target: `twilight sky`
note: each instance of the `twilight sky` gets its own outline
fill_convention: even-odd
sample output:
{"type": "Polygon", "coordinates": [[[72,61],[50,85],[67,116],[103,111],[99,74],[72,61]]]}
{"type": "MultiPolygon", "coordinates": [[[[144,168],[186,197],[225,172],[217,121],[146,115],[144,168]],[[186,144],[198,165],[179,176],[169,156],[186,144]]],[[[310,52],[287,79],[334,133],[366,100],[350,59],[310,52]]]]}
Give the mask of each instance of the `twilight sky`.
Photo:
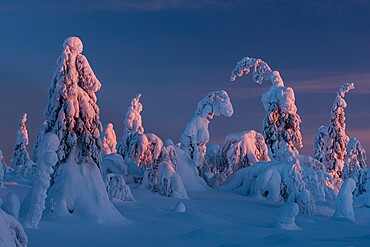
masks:
{"type": "Polygon", "coordinates": [[[346,112],[347,134],[351,137],[356,136],[366,149],[370,151],[370,2],[361,0],[345,1],[274,1],[270,0],[250,1],[195,0],[119,1],[115,0],[95,1],[68,0],[64,1],[0,1],[0,147],[4,152],[6,161],[10,163],[19,116],[25,112],[29,115],[27,125],[30,138],[29,152],[31,152],[37,128],[43,121],[43,111],[47,103],[47,92],[65,38],[72,35],[79,36],[84,44],[84,53],[103,87],[97,94],[103,123],[113,122],[119,140],[121,139],[124,115],[131,99],[138,93],[142,93],[143,110],[142,114],[145,133],[154,132],[163,139],[168,137],[177,142],[187,122],[191,119],[199,99],[211,91],[223,89],[229,93],[235,112],[231,118],[215,117],[210,125],[211,143],[221,144],[227,133],[253,129],[260,132],[264,112],[261,101],[261,95],[271,84],[266,80],[261,86],[253,82],[250,75],[242,77],[232,84],[229,80],[230,73],[238,60],[245,56],[261,58],[269,64],[272,69],[280,71],[286,85],[295,89],[297,108],[302,120],[301,127],[304,145],[300,153],[312,155],[313,136],[320,125],[329,124],[330,109],[337,90],[343,82],[356,82],[356,90],[347,94],[346,98],[348,105],[346,112]]]}

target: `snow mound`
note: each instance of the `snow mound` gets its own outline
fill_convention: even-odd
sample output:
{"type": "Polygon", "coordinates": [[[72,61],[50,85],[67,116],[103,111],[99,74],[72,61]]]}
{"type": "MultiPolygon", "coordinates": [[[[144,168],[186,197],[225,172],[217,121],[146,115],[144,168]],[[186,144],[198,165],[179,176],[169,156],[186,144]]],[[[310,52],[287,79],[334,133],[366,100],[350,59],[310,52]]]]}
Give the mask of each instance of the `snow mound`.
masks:
{"type": "Polygon", "coordinates": [[[299,229],[295,222],[295,218],[298,214],[299,212],[299,208],[297,204],[295,203],[286,203],[279,208],[279,214],[275,221],[274,225],[279,228],[286,230],[299,230],[299,229]]]}
{"type": "Polygon", "coordinates": [[[353,201],[353,197],[352,193],[353,193],[356,187],[356,182],[351,178],[347,178],[343,183],[339,191],[336,202],[336,209],[333,218],[345,218],[347,219],[354,220],[353,201]]]}
{"type": "Polygon", "coordinates": [[[66,162],[59,164],[59,169],[56,171],[59,176],[57,176],[55,182],[50,189],[48,194],[46,216],[51,219],[66,220],[72,220],[74,219],[94,223],[121,224],[127,221],[117,210],[110,201],[102,178],[98,167],[94,164],[84,163],[78,164],[73,158],[69,158],[66,162]]]}
{"type": "Polygon", "coordinates": [[[175,212],[182,213],[186,212],[186,207],[184,203],[183,202],[179,202],[174,208],[173,211],[175,212]]]}

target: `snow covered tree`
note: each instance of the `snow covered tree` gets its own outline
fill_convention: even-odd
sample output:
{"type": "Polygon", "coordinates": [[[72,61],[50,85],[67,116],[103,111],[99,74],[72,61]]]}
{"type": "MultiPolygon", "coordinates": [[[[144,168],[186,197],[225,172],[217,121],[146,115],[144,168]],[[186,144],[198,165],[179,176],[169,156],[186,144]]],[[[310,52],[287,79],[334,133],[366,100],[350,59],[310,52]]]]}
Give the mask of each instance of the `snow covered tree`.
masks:
{"type": "Polygon", "coordinates": [[[349,219],[354,220],[353,201],[353,193],[356,187],[356,182],[351,178],[347,178],[343,183],[343,184],[340,189],[336,200],[336,208],[335,212],[333,216],[335,218],[345,218],[349,219]]]}
{"type": "MultiPolygon", "coordinates": [[[[58,161],[53,173],[46,203],[47,210],[43,213],[51,214],[53,218],[74,217],[81,217],[85,220],[107,222],[123,222],[124,218],[110,202],[100,171],[101,153],[101,145],[100,134],[102,127],[99,116],[99,110],[95,93],[100,89],[101,83],[96,77],[85,56],[81,54],[84,46],[78,37],[68,37],[63,44],[63,51],[57,62],[57,66],[49,90],[49,102],[44,114],[46,120],[42,127],[40,133],[55,133],[59,140],[59,144],[57,149],[58,161]]],[[[41,148],[41,145],[36,144],[37,150],[41,148]]],[[[39,142],[44,138],[38,138],[39,142]]]]}
{"type": "Polygon", "coordinates": [[[347,104],[344,98],[345,94],[350,91],[354,89],[354,83],[344,83],[339,89],[331,110],[331,116],[330,123],[328,127],[328,137],[326,145],[325,159],[324,163],[326,167],[327,172],[331,174],[333,178],[333,185],[337,193],[339,189],[342,182],[342,172],[347,154],[347,146],[349,138],[346,134],[345,131],[346,126],[345,121],[345,113],[344,111],[347,106],[347,104]]]}
{"type": "Polygon", "coordinates": [[[325,161],[324,160],[325,154],[325,138],[328,134],[328,126],[321,126],[318,130],[315,136],[314,141],[313,152],[314,150],[314,158],[321,162],[325,161]]]}
{"type": "MultiPolygon", "coordinates": [[[[138,94],[133,100],[132,98],[131,104],[128,108],[126,112],[124,123],[124,128],[123,133],[122,140],[117,146],[117,153],[121,154],[126,161],[129,157],[133,150],[138,149],[138,154],[142,152],[140,143],[141,144],[147,140],[143,137],[144,131],[142,124],[142,119],[140,114],[143,108],[140,100],[141,94],[138,94]]],[[[137,157],[130,157],[135,161],[142,157],[135,155],[137,157]]]]}
{"type": "Polygon", "coordinates": [[[344,166],[342,175],[343,179],[351,178],[356,182],[356,187],[354,191],[354,195],[357,196],[366,192],[367,172],[367,167],[366,160],[367,158],[365,150],[362,146],[360,142],[355,138],[351,138],[348,143],[347,150],[347,157],[344,166]]]}
{"type": "Polygon", "coordinates": [[[210,136],[208,128],[209,123],[211,119],[215,116],[223,115],[229,117],[233,114],[233,108],[229,97],[226,91],[221,90],[211,92],[199,101],[197,105],[197,109],[194,114],[192,119],[187,125],[180,139],[181,145],[181,149],[188,153],[198,169],[202,175],[202,168],[206,151],[206,145],[209,141],[210,136]]]}
{"type": "Polygon", "coordinates": [[[28,227],[37,228],[42,216],[42,214],[45,208],[45,201],[47,197],[47,192],[50,185],[51,177],[52,172],[53,174],[53,167],[58,163],[58,157],[56,153],[58,149],[59,145],[59,139],[54,133],[50,133],[50,132],[45,134],[41,142],[39,147],[38,160],[36,171],[33,183],[32,192],[31,204],[24,219],[24,224],[28,227]]]}
{"type": "Polygon", "coordinates": [[[248,131],[237,133],[227,135],[224,142],[219,151],[217,158],[217,164],[218,172],[225,172],[226,174],[230,174],[242,168],[247,167],[256,163],[260,161],[270,161],[268,154],[268,150],[263,137],[261,134],[253,130],[248,131]]]}
{"type": "Polygon", "coordinates": [[[23,114],[20,118],[19,123],[19,128],[16,134],[16,136],[14,152],[12,160],[12,164],[17,176],[24,178],[27,178],[29,172],[32,168],[33,164],[26,149],[26,145],[27,146],[29,141],[28,138],[28,134],[26,124],[27,118],[27,114],[23,114]]]}
{"type": "Polygon", "coordinates": [[[263,80],[270,80],[272,84],[269,89],[262,96],[263,105],[266,113],[262,127],[262,133],[269,150],[269,154],[270,158],[280,161],[287,160],[299,153],[298,152],[297,147],[299,148],[303,147],[300,127],[301,119],[297,112],[297,108],[295,104],[295,97],[293,89],[289,87],[285,87],[282,79],[278,71],[272,71],[270,67],[263,61],[260,59],[245,57],[240,61],[238,62],[231,74],[231,81],[235,80],[237,76],[241,76],[244,74],[248,74],[252,68],[253,79],[255,82],[261,84],[263,80]]]}
{"type": "MultiPolygon", "coordinates": [[[[23,228],[21,223],[14,217],[6,213],[0,208],[0,246],[9,247],[26,247],[28,242],[28,238],[23,228]]],[[[0,200],[0,207],[2,203],[0,198],[0,200]]]]}
{"type": "Polygon", "coordinates": [[[278,228],[286,230],[297,230],[299,229],[295,222],[295,219],[299,212],[299,206],[295,203],[286,203],[279,208],[278,215],[274,222],[274,225],[278,228]]]}
{"type": "Polygon", "coordinates": [[[106,125],[102,133],[102,156],[104,156],[112,153],[116,153],[116,147],[117,143],[116,136],[112,123],[110,123],[106,125]]]}

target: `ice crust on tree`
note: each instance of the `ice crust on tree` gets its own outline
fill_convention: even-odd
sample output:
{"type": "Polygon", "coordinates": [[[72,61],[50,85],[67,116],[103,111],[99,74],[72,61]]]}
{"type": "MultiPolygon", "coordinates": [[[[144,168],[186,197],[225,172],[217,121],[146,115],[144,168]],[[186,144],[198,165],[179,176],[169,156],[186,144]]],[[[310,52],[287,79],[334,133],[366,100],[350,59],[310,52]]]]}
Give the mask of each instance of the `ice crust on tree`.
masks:
{"type": "Polygon", "coordinates": [[[29,141],[28,138],[28,133],[26,125],[27,118],[27,114],[23,114],[20,118],[19,123],[19,129],[17,130],[15,142],[15,146],[12,160],[12,164],[17,176],[24,178],[27,178],[31,176],[31,171],[34,164],[30,158],[28,153],[26,147],[27,146],[29,141]]]}
{"type": "MultiPolygon", "coordinates": [[[[0,246],[9,247],[26,247],[28,243],[28,238],[25,232],[21,223],[14,217],[6,213],[1,209],[0,210],[0,246]]],[[[1,205],[1,198],[0,200],[0,207],[1,205]]]]}
{"type": "Polygon", "coordinates": [[[320,126],[314,138],[314,144],[313,148],[314,154],[314,158],[321,162],[324,162],[325,154],[325,138],[328,134],[328,126],[320,126]]]}
{"type": "Polygon", "coordinates": [[[367,167],[366,160],[367,158],[365,150],[362,146],[360,142],[355,138],[351,138],[348,143],[347,148],[347,155],[343,170],[342,177],[344,179],[348,178],[352,178],[356,183],[356,187],[354,191],[354,195],[357,196],[366,192],[367,172],[367,167]]]}
{"type": "Polygon", "coordinates": [[[33,185],[31,193],[31,203],[23,222],[26,227],[37,228],[40,221],[43,213],[45,209],[45,201],[47,197],[47,193],[50,185],[51,178],[54,168],[58,161],[58,157],[56,151],[58,150],[60,141],[57,136],[53,133],[46,133],[41,141],[40,145],[38,149],[38,160],[35,175],[33,181],[33,185]]]}
{"type": "Polygon", "coordinates": [[[231,74],[231,81],[235,80],[237,76],[241,76],[244,74],[248,74],[252,68],[253,80],[258,83],[261,84],[263,80],[270,80],[272,84],[268,90],[262,96],[262,101],[266,114],[262,126],[262,133],[269,150],[269,157],[280,162],[291,159],[289,158],[298,154],[297,146],[299,148],[303,147],[302,140],[302,136],[300,130],[301,119],[297,112],[297,108],[295,104],[295,97],[293,89],[289,87],[285,87],[282,79],[278,71],[272,71],[270,67],[263,61],[260,59],[245,57],[240,61],[238,62],[231,74]]]}
{"type": "Polygon", "coordinates": [[[112,123],[108,123],[103,130],[102,135],[102,156],[104,156],[112,153],[116,153],[116,149],[117,141],[115,132],[112,123]]]}
{"type": "MultiPolygon", "coordinates": [[[[46,121],[41,128],[43,133],[51,132],[57,135],[59,142],[57,153],[58,157],[58,162],[52,175],[51,187],[49,187],[44,214],[52,219],[61,220],[76,220],[109,223],[122,223],[126,221],[113,205],[109,199],[100,171],[101,155],[101,146],[100,133],[102,129],[97,102],[96,92],[100,89],[101,85],[91,68],[85,56],[81,54],[83,46],[81,40],[77,37],[68,37],[63,44],[63,51],[57,62],[57,66],[49,90],[49,103],[44,114],[46,121]]],[[[38,150],[41,145],[35,145],[38,150]]]]}
{"type": "Polygon", "coordinates": [[[331,174],[333,178],[333,186],[337,193],[342,182],[342,172],[347,154],[347,146],[349,138],[346,134],[345,130],[346,126],[345,121],[345,113],[344,111],[347,106],[347,104],[344,98],[346,93],[354,89],[354,83],[344,83],[339,89],[331,110],[331,114],[330,123],[328,127],[328,140],[327,138],[325,157],[324,163],[326,167],[327,172],[331,174]]]}
{"type": "Polygon", "coordinates": [[[188,153],[191,158],[198,169],[202,172],[202,168],[204,161],[206,153],[206,145],[209,141],[210,136],[208,128],[209,123],[211,119],[215,116],[223,115],[228,117],[232,116],[233,112],[233,108],[229,97],[226,91],[222,90],[218,91],[213,91],[208,94],[198,102],[196,110],[191,121],[187,124],[185,129],[180,138],[181,145],[181,149],[188,153]]]}
{"type": "Polygon", "coordinates": [[[268,149],[265,143],[263,136],[259,133],[253,130],[249,131],[241,132],[227,135],[222,146],[221,147],[217,156],[217,164],[218,172],[224,172],[228,175],[238,170],[252,165],[260,161],[270,161],[270,158],[268,156],[268,149]]]}
{"type": "Polygon", "coordinates": [[[356,183],[352,178],[349,178],[345,179],[339,191],[336,201],[336,208],[335,212],[333,216],[335,218],[345,218],[349,219],[354,220],[353,201],[353,197],[352,193],[353,193],[356,187],[356,183]]]}

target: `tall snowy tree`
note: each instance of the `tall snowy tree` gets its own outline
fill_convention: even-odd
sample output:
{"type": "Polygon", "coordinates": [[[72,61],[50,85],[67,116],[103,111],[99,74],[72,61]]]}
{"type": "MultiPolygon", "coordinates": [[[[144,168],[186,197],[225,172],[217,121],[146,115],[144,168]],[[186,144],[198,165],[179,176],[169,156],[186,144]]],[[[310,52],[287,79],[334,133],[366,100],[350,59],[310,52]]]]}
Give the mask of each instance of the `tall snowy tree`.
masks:
{"type": "Polygon", "coordinates": [[[26,125],[27,118],[27,114],[23,114],[20,118],[19,123],[19,128],[17,131],[16,135],[15,146],[12,160],[12,164],[14,169],[16,173],[19,177],[27,178],[28,174],[32,168],[33,164],[33,163],[30,158],[28,153],[26,147],[27,146],[29,141],[28,138],[28,133],[26,125]]]}
{"type": "Polygon", "coordinates": [[[321,162],[325,161],[324,160],[325,154],[325,138],[328,134],[328,126],[321,126],[318,130],[315,136],[314,141],[313,152],[314,150],[314,158],[321,162]]]}
{"type": "Polygon", "coordinates": [[[342,172],[347,154],[347,146],[349,138],[346,134],[345,131],[346,126],[345,121],[345,113],[344,111],[347,106],[347,104],[344,98],[345,94],[350,91],[354,89],[354,83],[344,83],[339,89],[331,110],[331,116],[330,123],[328,127],[328,139],[326,145],[325,159],[324,163],[326,167],[327,172],[331,174],[333,178],[334,186],[335,191],[338,192],[342,181],[342,172]]]}
{"type": "Polygon", "coordinates": [[[356,182],[356,187],[353,194],[357,196],[366,192],[367,172],[367,167],[366,160],[367,158],[365,150],[362,146],[360,142],[355,138],[351,138],[348,143],[347,150],[347,156],[346,160],[344,164],[343,172],[342,174],[343,180],[347,178],[351,178],[356,182]]]}
{"type": "MultiPolygon", "coordinates": [[[[41,128],[40,134],[52,132],[60,139],[57,151],[58,161],[53,173],[46,204],[48,209],[46,213],[51,214],[55,217],[82,217],[86,220],[93,221],[103,221],[115,222],[123,220],[123,218],[109,200],[99,168],[101,160],[101,145],[100,134],[102,127],[99,117],[99,110],[95,93],[100,89],[101,83],[96,77],[85,56],[81,54],[84,46],[78,37],[68,37],[63,44],[63,51],[57,62],[57,66],[49,90],[49,103],[44,114],[46,120],[41,128]]],[[[39,142],[44,138],[38,138],[39,142]]],[[[37,144],[37,150],[41,147],[37,144]]]]}
{"type": "Polygon", "coordinates": [[[208,94],[198,102],[196,110],[191,121],[187,125],[180,139],[181,145],[181,149],[190,155],[199,171],[202,173],[202,167],[206,152],[206,145],[209,141],[210,136],[208,128],[209,123],[211,119],[215,116],[223,115],[228,117],[232,116],[233,112],[233,108],[229,97],[226,91],[221,90],[219,91],[213,91],[208,94]]]}
{"type": "Polygon", "coordinates": [[[295,104],[295,97],[293,89],[289,87],[285,87],[282,79],[278,71],[272,71],[270,67],[263,61],[260,59],[245,57],[240,61],[238,62],[231,74],[231,81],[235,80],[237,76],[241,76],[244,74],[248,74],[252,68],[253,79],[255,82],[261,84],[263,80],[270,80],[272,84],[267,92],[262,95],[262,101],[266,114],[262,126],[262,132],[269,150],[269,156],[273,159],[278,160],[286,160],[298,153],[297,147],[299,148],[303,147],[300,127],[301,119],[297,112],[297,108],[295,104]]]}
{"type": "MultiPolygon", "coordinates": [[[[133,139],[135,144],[138,142],[143,143],[147,140],[144,136],[144,129],[142,125],[142,119],[140,114],[143,108],[140,100],[141,94],[139,94],[133,99],[132,99],[131,103],[126,112],[124,123],[124,128],[123,133],[122,140],[117,146],[117,152],[121,154],[125,160],[129,157],[131,148],[138,148],[139,152],[136,154],[142,153],[141,145],[132,147],[133,139]]],[[[133,160],[138,160],[141,158],[137,156],[133,160]]]]}
{"type": "Polygon", "coordinates": [[[102,133],[102,156],[107,155],[112,153],[116,153],[116,147],[117,143],[116,136],[112,123],[110,123],[106,125],[102,133]]]}

